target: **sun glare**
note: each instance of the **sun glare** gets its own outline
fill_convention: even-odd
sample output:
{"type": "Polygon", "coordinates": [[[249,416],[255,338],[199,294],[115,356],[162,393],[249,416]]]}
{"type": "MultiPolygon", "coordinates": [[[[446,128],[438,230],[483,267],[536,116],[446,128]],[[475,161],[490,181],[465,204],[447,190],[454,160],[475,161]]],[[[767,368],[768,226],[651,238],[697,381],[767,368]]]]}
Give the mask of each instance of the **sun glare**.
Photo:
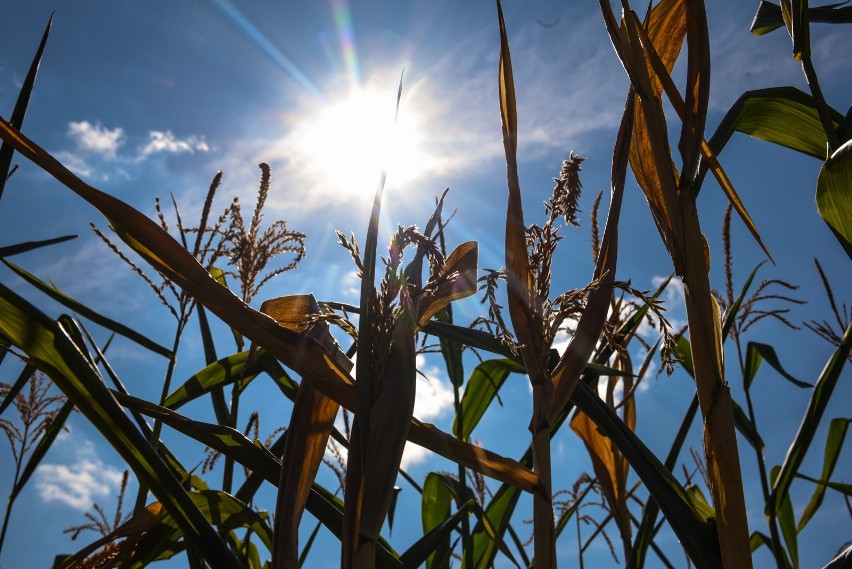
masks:
{"type": "Polygon", "coordinates": [[[404,100],[396,121],[394,121],[395,99],[389,92],[362,88],[351,92],[338,100],[325,103],[305,118],[296,135],[300,158],[309,163],[301,165],[308,171],[327,174],[321,177],[334,185],[334,195],[371,195],[375,190],[382,170],[388,171],[388,184],[394,186],[402,185],[423,173],[422,155],[418,161],[420,139],[418,122],[412,108],[406,108],[404,100]]]}

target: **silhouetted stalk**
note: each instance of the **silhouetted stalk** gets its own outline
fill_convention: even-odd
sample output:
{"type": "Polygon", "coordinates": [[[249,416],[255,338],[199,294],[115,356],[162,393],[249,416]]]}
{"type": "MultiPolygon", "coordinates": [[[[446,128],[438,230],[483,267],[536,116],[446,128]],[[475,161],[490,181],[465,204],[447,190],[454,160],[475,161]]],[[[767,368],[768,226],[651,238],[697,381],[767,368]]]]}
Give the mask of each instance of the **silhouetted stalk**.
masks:
{"type": "MultiPolygon", "coordinates": [[[[769,516],[767,520],[770,533],[770,549],[776,562],[778,569],[789,569],[789,565],[782,544],[777,524],[777,516],[769,516]]],[[[764,499],[764,503],[768,503],[770,496],[770,488],[768,479],[766,473],[766,468],[765,459],[762,452],[755,448],[755,453],[762,493],[764,499]]],[[[760,432],[757,427],[756,418],[750,393],[750,387],[744,384],[744,391],[749,419],[757,432],[760,432]]],[[[741,372],[743,377],[745,377],[745,364],[743,358],[739,335],[737,333],[735,344],[741,372]]]]}
{"type": "Polygon", "coordinates": [[[533,438],[533,470],[539,475],[540,483],[539,491],[535,493],[533,500],[535,541],[534,539],[535,563],[538,569],[556,568],[555,533],[552,498],[550,428],[548,417],[553,396],[553,387],[549,377],[533,378],[533,419],[530,427],[533,438]]]}
{"type": "Polygon", "coordinates": [[[830,156],[840,145],[838,135],[833,125],[833,121],[829,112],[829,107],[822,92],[811,58],[809,57],[802,57],[802,68],[815,102],[819,117],[826,135],[828,144],[828,155],[830,156]]]}

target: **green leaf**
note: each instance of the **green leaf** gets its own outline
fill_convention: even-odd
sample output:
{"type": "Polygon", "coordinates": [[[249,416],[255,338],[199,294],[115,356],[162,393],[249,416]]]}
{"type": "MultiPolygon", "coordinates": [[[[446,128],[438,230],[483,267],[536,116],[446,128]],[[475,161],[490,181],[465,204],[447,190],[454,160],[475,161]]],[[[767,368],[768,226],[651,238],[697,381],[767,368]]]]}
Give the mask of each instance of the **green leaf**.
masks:
{"type": "Polygon", "coordinates": [[[35,241],[29,241],[5,247],[0,247],[0,257],[7,257],[12,256],[47,246],[63,242],[77,238],[77,235],[67,235],[59,237],[45,240],[35,241]]]}
{"type": "MultiPolygon", "coordinates": [[[[0,414],[1,416],[4,410],[11,404],[22,389],[29,381],[36,370],[35,365],[27,364],[22,370],[14,383],[13,383],[3,401],[0,405],[0,414]]],[[[3,352],[6,351],[4,346],[3,352]]]]}
{"type": "MultiPolygon", "coordinates": [[[[36,78],[52,25],[53,15],[52,13],[43,34],[38,48],[19,92],[17,100],[9,122],[17,129],[21,130],[36,78]]],[[[0,146],[0,198],[3,192],[8,175],[14,150],[10,144],[3,142],[0,146]]]]}
{"type": "MultiPolygon", "coordinates": [[[[515,487],[505,484],[498,489],[498,490],[485,509],[484,516],[500,539],[508,526],[521,492],[515,487]]],[[[497,543],[490,533],[481,519],[475,527],[468,542],[467,547],[472,549],[473,568],[468,567],[465,562],[469,557],[467,553],[463,555],[462,569],[486,569],[491,567],[498,550],[497,543]]]]}
{"type": "Polygon", "coordinates": [[[817,185],[816,200],[820,215],[830,228],[843,247],[849,257],[852,258],[852,140],[848,140],[832,154],[824,164],[820,172],[817,185]]]}
{"type": "MultiPolygon", "coordinates": [[[[823,469],[820,476],[820,480],[829,480],[833,473],[850,423],[852,419],[844,418],[837,418],[832,420],[829,426],[824,455],[823,469]]],[[[799,532],[804,528],[821,505],[825,494],[825,485],[818,485],[802,514],[797,527],[799,532]]]]}
{"type": "MultiPolygon", "coordinates": [[[[774,87],[746,92],[735,102],[722,120],[708,143],[716,156],[720,153],[734,132],[739,132],[810,155],[821,160],[825,160],[827,151],[827,141],[813,97],[793,87],[774,87]]],[[[836,130],[843,120],[843,115],[833,109],[828,108],[836,130]]],[[[702,164],[702,177],[707,165],[702,164]]]]}
{"type": "MultiPolygon", "coordinates": [[[[260,539],[263,544],[271,551],[272,545],[272,531],[263,516],[244,503],[227,493],[215,490],[188,492],[189,496],[205,517],[209,523],[221,529],[230,530],[241,528],[251,529],[260,539]]],[[[168,514],[163,518],[163,523],[177,527],[168,514]]],[[[269,514],[264,513],[267,519],[269,514]]]]}
{"type": "MultiPolygon", "coordinates": [[[[781,7],[767,0],[761,0],[759,7],[751,26],[750,31],[756,35],[763,35],[784,26],[783,17],[781,7]]],[[[810,22],[829,23],[852,23],[852,6],[840,7],[847,2],[838,3],[815,7],[807,9],[810,22]]]]}
{"type": "Polygon", "coordinates": [[[231,384],[242,377],[243,383],[243,388],[260,372],[268,373],[287,397],[293,401],[298,388],[298,383],[291,379],[278,362],[269,354],[262,350],[257,350],[258,355],[255,362],[247,367],[250,351],[246,350],[223,358],[209,365],[188,379],[171,393],[164,401],[163,406],[176,410],[185,404],[218,388],[231,384]]]}
{"type": "MultiPolygon", "coordinates": [[[[778,510],[777,517],[778,523],[788,550],[793,569],[798,569],[799,565],[798,556],[798,546],[796,524],[791,501],[788,494],[785,494],[778,510]]],[[[774,466],[770,472],[770,479],[774,484],[780,471],[780,466],[774,466]]]]}
{"type": "MultiPolygon", "coordinates": [[[[434,533],[429,541],[429,552],[425,560],[427,569],[434,569],[448,566],[450,547],[450,533],[432,532],[442,526],[450,517],[450,508],[452,501],[452,493],[439,474],[433,472],[428,474],[424,482],[421,500],[421,518],[424,536],[418,544],[428,536],[434,533]]],[[[400,557],[406,566],[415,567],[423,563],[423,559],[419,559],[419,563],[412,563],[411,559],[414,555],[414,545],[400,557]]]]}
{"type": "Polygon", "coordinates": [[[812,384],[797,379],[790,374],[783,368],[773,347],[769,345],[757,342],[749,342],[747,346],[746,355],[746,373],[744,379],[745,390],[749,389],[762,362],[765,361],[779,373],[788,381],[794,385],[801,388],[812,388],[812,384]]]}
{"type": "Polygon", "coordinates": [[[460,407],[456,414],[453,425],[453,434],[463,440],[467,440],[474,429],[495,397],[510,373],[526,373],[523,365],[508,359],[494,359],[482,362],[472,372],[463,395],[460,407]]]}
{"type": "Polygon", "coordinates": [[[812,392],[811,397],[795,438],[788,450],[780,472],[772,488],[772,492],[765,508],[767,516],[773,516],[778,512],[782,501],[787,495],[794,476],[796,475],[808,450],[841,374],[843,368],[852,346],[852,324],[846,330],[840,344],[827,363],[820,376],[812,392]]]}
{"type": "Polygon", "coordinates": [[[96,323],[125,337],[150,350],[167,358],[171,358],[172,354],[170,350],[160,345],[128,327],[102,315],[84,305],[78,301],[62,293],[54,287],[50,286],[28,272],[7,260],[1,259],[6,265],[26,281],[51,298],[78,314],[96,323]]]}
{"type": "Polygon", "coordinates": [[[204,554],[209,563],[237,569],[240,565],[216,533],[187,496],[180,482],[117,404],[98,373],[60,327],[28,302],[4,286],[0,284],[0,333],[29,356],[35,365],[53,380],[93,426],[97,428],[136,474],[142,484],[150,489],[180,525],[188,539],[204,554]]]}

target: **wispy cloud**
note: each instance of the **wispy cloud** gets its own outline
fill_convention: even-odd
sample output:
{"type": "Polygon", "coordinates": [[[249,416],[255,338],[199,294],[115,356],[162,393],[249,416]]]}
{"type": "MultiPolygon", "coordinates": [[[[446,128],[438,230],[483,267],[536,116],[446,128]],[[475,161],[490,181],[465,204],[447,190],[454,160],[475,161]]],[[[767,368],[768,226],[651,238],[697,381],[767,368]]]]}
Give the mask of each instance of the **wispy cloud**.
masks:
{"type": "Polygon", "coordinates": [[[122,472],[99,459],[90,440],[81,445],[83,455],[70,464],[45,463],[40,465],[35,472],[37,492],[44,502],[59,502],[81,511],[86,511],[99,499],[112,495],[121,486],[122,472]]]}
{"type": "Polygon", "coordinates": [[[68,128],[68,134],[76,143],[79,149],[99,155],[107,159],[115,159],[117,151],[125,142],[126,137],[123,129],[119,127],[112,129],[106,128],[98,122],[93,124],[86,120],[76,122],[70,122],[68,128]]]}
{"type": "Polygon", "coordinates": [[[205,153],[212,150],[203,136],[197,135],[178,137],[170,130],[160,131],[154,130],[148,131],[144,142],[131,147],[129,141],[141,138],[133,135],[122,127],[108,128],[98,121],[81,120],[68,123],[68,135],[74,143],[74,149],[64,149],[53,153],[61,162],[78,175],[88,178],[95,178],[99,181],[106,181],[116,177],[127,179],[134,178],[132,167],[156,155],[170,155],[201,152],[205,153]]]}
{"type": "Polygon", "coordinates": [[[193,135],[182,139],[177,138],[170,130],[165,131],[149,131],[149,142],[139,149],[139,157],[142,158],[161,153],[177,154],[186,152],[193,153],[197,151],[202,152],[208,152],[210,148],[203,137],[193,135]]]}

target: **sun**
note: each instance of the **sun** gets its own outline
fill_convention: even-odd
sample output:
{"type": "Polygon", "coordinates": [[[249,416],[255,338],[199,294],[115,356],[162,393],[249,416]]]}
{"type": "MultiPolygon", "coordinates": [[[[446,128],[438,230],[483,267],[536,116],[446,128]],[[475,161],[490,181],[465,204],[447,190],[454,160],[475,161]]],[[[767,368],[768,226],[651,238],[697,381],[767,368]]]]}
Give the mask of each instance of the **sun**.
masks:
{"type": "Polygon", "coordinates": [[[388,185],[401,186],[423,175],[425,167],[421,145],[422,126],[413,108],[408,108],[404,99],[396,118],[396,93],[369,87],[359,87],[338,98],[318,104],[314,110],[303,116],[291,137],[298,150],[298,158],[304,162],[299,167],[318,177],[315,181],[333,185],[333,194],[340,196],[370,196],[374,193],[382,171],[387,171],[388,185]]]}

